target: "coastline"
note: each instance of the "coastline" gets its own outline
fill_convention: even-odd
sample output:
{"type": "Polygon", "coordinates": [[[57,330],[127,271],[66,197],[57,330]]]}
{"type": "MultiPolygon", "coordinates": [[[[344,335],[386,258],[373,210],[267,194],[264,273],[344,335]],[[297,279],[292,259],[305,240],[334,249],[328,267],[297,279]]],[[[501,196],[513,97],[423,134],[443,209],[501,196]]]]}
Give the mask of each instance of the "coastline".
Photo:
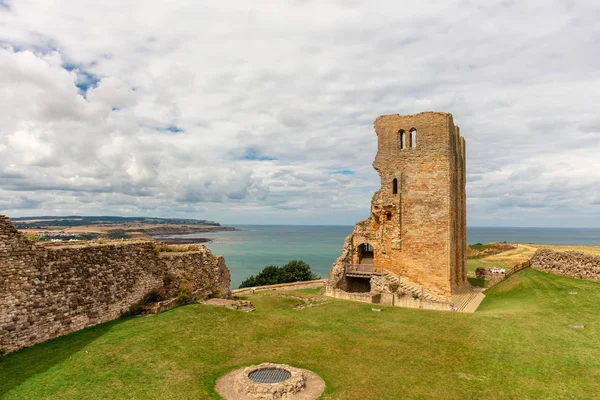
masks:
{"type": "Polygon", "coordinates": [[[153,235],[152,239],[156,242],[164,243],[170,245],[177,245],[196,244],[200,244],[209,243],[213,241],[212,239],[204,238],[173,238],[175,237],[162,238],[154,237],[153,235]]]}

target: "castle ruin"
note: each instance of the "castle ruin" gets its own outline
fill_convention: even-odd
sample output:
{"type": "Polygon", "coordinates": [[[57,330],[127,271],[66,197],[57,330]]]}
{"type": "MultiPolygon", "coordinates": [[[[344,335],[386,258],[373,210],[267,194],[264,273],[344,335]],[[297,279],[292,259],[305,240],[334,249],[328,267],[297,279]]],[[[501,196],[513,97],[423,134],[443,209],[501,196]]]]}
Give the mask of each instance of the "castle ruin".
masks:
{"type": "Polygon", "coordinates": [[[413,115],[388,115],[377,118],[373,124],[378,138],[378,151],[373,165],[381,177],[381,188],[373,195],[370,217],[357,223],[351,235],[346,239],[341,256],[335,261],[328,278],[326,292],[329,296],[421,308],[451,309],[460,294],[473,293],[466,277],[466,204],[465,181],[465,141],[449,113],[426,112],[413,115]]]}

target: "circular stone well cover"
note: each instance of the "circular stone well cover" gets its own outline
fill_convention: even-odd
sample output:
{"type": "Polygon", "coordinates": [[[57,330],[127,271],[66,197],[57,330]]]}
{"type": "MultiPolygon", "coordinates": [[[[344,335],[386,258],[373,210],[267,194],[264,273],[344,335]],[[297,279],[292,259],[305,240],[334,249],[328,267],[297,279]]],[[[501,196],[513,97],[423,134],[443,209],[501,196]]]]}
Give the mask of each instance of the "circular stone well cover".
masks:
{"type": "Polygon", "coordinates": [[[273,399],[302,400],[313,400],[319,397],[325,389],[325,382],[317,375],[310,371],[293,367],[283,364],[277,364],[263,363],[263,364],[237,369],[219,378],[214,389],[226,400],[252,400],[256,399],[267,400],[273,399]]]}
{"type": "Polygon", "coordinates": [[[290,371],[284,369],[276,368],[264,368],[255,370],[249,373],[248,378],[254,382],[263,383],[279,383],[291,378],[292,375],[290,371]]]}

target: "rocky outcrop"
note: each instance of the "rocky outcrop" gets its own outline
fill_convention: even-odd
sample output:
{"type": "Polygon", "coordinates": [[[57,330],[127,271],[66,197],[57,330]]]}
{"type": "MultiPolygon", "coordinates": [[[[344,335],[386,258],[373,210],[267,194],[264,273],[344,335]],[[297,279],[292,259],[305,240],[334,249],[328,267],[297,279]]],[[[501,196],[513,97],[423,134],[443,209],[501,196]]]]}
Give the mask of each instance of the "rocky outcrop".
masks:
{"type": "Polygon", "coordinates": [[[215,256],[203,246],[199,246],[199,250],[191,253],[156,253],[153,241],[126,241],[106,244],[66,246],[39,246],[28,240],[12,226],[8,218],[0,215],[0,349],[4,352],[9,352],[117,318],[146,295],[150,290],[169,287],[168,294],[174,298],[180,296],[182,288],[186,288],[186,296],[193,295],[193,299],[202,299],[213,296],[226,298],[229,294],[229,272],[222,257],[215,256]]]}
{"type": "Polygon", "coordinates": [[[531,267],[542,271],[565,276],[582,279],[600,281],[600,256],[595,256],[575,251],[559,252],[548,249],[538,249],[530,261],[531,267]]]}

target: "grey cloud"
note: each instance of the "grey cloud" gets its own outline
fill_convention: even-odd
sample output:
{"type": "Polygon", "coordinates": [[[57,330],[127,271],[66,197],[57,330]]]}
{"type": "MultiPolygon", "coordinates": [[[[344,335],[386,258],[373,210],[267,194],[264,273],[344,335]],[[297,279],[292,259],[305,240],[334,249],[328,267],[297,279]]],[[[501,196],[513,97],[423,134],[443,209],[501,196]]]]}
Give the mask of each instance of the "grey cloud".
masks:
{"type": "MultiPolygon", "coordinates": [[[[371,123],[378,115],[436,110],[452,112],[467,141],[469,223],[504,224],[513,221],[539,223],[531,210],[560,215],[548,221],[600,224],[595,187],[600,146],[596,105],[600,103],[598,41],[598,2],[544,3],[452,1],[443,4],[411,3],[384,2],[377,7],[359,1],[283,2],[262,7],[245,3],[189,4],[179,13],[163,3],[123,3],[113,9],[69,0],[61,8],[44,11],[35,2],[10,2],[10,10],[0,11],[0,43],[13,43],[0,49],[0,103],[10,105],[0,110],[0,195],[17,205],[20,197],[40,199],[38,212],[95,212],[177,214],[246,221],[306,222],[306,218],[349,223],[363,217],[380,180],[371,167],[377,144],[371,123]],[[82,72],[101,79],[81,93],[82,72]],[[248,148],[274,161],[243,160],[248,148]],[[353,176],[329,175],[330,170],[355,170],[353,176]],[[118,16],[130,13],[141,17],[125,24],[118,16]],[[81,66],[80,73],[65,70],[65,64],[81,66]]],[[[25,210],[2,205],[7,213],[29,213],[25,210]]]]}

